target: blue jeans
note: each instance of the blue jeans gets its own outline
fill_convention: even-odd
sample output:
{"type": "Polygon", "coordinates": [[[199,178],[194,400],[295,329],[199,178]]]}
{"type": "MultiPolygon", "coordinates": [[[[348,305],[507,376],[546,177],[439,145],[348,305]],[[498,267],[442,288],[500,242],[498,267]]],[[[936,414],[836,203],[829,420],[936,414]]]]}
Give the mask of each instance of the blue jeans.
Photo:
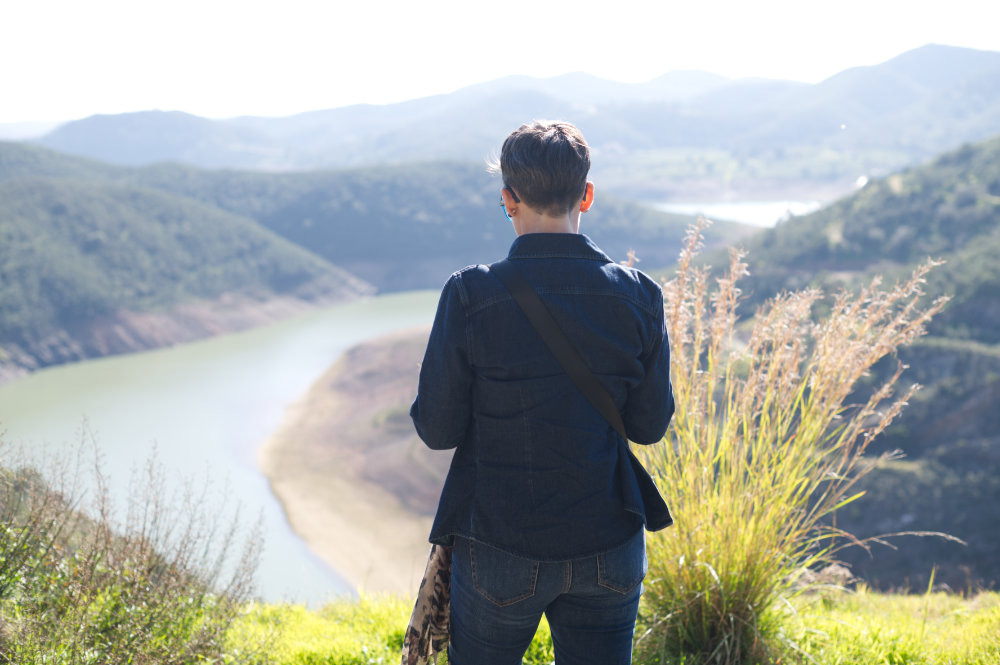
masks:
{"type": "Polygon", "coordinates": [[[453,554],[451,586],[451,639],[448,652],[450,665],[518,665],[531,642],[543,613],[547,616],[551,631],[557,665],[628,665],[631,661],[631,648],[643,578],[646,572],[644,531],[640,530],[625,543],[595,556],[556,562],[540,562],[512,555],[490,546],[457,537],[453,554]]]}

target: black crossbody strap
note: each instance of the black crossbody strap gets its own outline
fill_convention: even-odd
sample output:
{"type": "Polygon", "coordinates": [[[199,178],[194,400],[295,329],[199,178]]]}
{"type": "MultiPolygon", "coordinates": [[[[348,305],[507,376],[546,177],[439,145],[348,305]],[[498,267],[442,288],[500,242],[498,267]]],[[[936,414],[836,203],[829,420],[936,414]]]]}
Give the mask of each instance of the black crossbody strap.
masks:
{"type": "Polygon", "coordinates": [[[619,411],[611,396],[599,382],[554,319],[535,291],[519,271],[508,261],[501,261],[491,266],[491,270],[501,281],[517,302],[528,319],[566,372],[583,395],[620,435],[627,442],[625,427],[619,411]]]}

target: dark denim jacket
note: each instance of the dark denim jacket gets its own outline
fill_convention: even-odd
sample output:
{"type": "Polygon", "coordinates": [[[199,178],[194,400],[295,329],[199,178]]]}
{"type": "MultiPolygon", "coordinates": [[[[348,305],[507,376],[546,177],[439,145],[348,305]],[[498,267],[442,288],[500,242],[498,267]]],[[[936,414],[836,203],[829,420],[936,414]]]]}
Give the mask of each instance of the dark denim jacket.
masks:
{"type": "MultiPolygon", "coordinates": [[[[519,555],[542,560],[561,560],[598,553],[625,541],[646,521],[633,474],[617,471],[627,460],[620,436],[583,397],[489,267],[479,264],[453,274],[443,289],[420,374],[417,397],[410,411],[418,434],[431,449],[456,449],[429,539],[447,545],[455,534],[477,540],[519,555]]],[[[661,441],[675,408],[669,380],[669,352],[660,287],[642,272],[616,264],[582,234],[526,234],[515,239],[508,256],[537,291],[564,332],[619,407],[630,440],[644,445],[661,441]]]]}

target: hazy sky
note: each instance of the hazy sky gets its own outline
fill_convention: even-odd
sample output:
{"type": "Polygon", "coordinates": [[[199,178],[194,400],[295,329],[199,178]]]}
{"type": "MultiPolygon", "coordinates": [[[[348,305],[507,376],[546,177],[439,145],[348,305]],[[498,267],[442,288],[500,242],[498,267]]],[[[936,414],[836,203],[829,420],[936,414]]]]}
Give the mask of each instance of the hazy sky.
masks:
{"type": "Polygon", "coordinates": [[[283,115],[356,103],[386,103],[439,93],[512,74],[546,77],[577,70],[620,81],[641,82],[673,70],[698,69],[735,77],[756,76],[817,82],[848,67],[877,64],[928,42],[1000,51],[1000,1],[983,0],[607,0],[601,3],[536,0],[479,3],[474,0],[325,0],[155,0],[0,0],[0,122],[69,120],[95,114],[153,109],[180,110],[204,116],[283,115]]]}

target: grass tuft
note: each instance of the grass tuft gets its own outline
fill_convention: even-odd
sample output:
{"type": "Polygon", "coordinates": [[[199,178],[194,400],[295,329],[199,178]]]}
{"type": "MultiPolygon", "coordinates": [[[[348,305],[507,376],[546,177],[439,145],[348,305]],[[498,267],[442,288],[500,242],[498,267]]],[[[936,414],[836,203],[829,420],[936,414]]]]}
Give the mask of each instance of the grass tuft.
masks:
{"type": "Polygon", "coordinates": [[[727,273],[712,284],[708,268],[695,268],[692,261],[700,246],[703,221],[689,232],[676,276],[663,285],[677,410],[665,446],[653,446],[640,451],[674,512],[675,526],[647,540],[650,565],[644,608],[645,629],[636,646],[646,662],[678,662],[729,665],[770,662],[782,623],[776,608],[785,599],[810,586],[811,572],[835,562],[837,549],[847,543],[866,545],[835,527],[834,511],[861,497],[854,484],[873,467],[863,456],[868,444],[896,417],[912,393],[892,394],[903,367],[854,405],[847,402],[874,363],[920,336],[944,299],[923,306],[921,286],[933,262],[919,267],[908,282],[884,289],[878,278],[858,293],[843,292],[828,300],[815,289],[779,295],[761,308],[748,326],[738,323],[739,279],[748,273],[741,252],[732,251],[727,273]]]}

